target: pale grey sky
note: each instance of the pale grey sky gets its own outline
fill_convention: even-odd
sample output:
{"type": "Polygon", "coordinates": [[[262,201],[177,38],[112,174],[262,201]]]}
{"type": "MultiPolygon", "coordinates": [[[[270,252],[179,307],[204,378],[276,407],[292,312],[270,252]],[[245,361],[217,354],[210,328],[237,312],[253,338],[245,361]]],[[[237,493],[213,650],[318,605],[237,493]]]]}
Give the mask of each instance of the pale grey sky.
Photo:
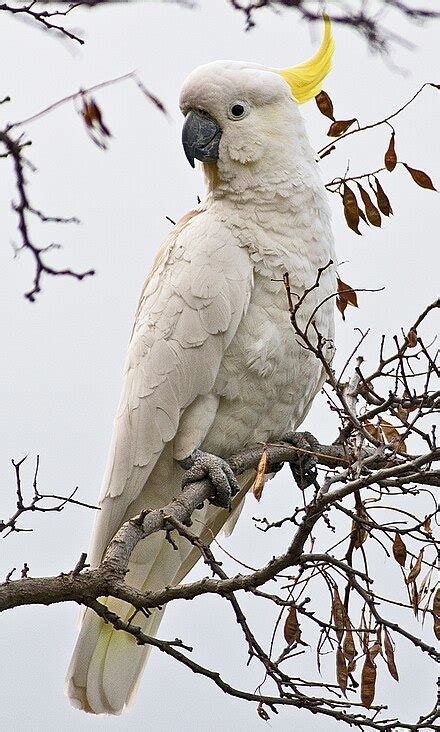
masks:
{"type": "MultiPolygon", "coordinates": [[[[78,227],[37,227],[34,231],[63,244],[63,251],[51,254],[53,262],[79,268],[96,267],[97,276],[82,283],[45,279],[38,303],[31,305],[21,297],[30,284],[32,271],[27,253],[13,260],[11,242],[17,240],[15,216],[9,209],[13,182],[8,161],[2,161],[0,272],[1,276],[1,417],[0,464],[2,472],[1,518],[14,510],[13,477],[9,459],[29,454],[25,472],[30,483],[35,453],[41,454],[40,489],[65,494],[78,483],[82,499],[93,502],[97,496],[120,386],[122,364],[139,290],[154,254],[170,226],[165,217],[178,218],[204,193],[201,175],[189,168],[180,145],[181,120],[177,102],[182,79],[197,65],[220,58],[245,59],[272,66],[287,66],[309,56],[319,36],[292,13],[260,13],[254,31],[244,34],[242,18],[228,8],[225,0],[205,0],[196,11],[148,3],[76,12],[70,17],[87,32],[84,48],[58,42],[26,24],[2,16],[2,95],[11,94],[13,103],[0,107],[2,119],[21,119],[70,92],[136,68],[147,87],[164,101],[172,114],[169,122],[146,102],[132,82],[104,90],[97,97],[114,138],[105,154],[90,142],[71,104],[28,127],[34,145],[28,152],[39,173],[29,176],[33,204],[54,215],[77,215],[83,223],[78,227]]],[[[49,608],[24,608],[1,616],[0,702],[3,728],[18,730],[202,730],[263,729],[254,707],[226,697],[213,686],[154,651],[132,711],[120,718],[93,718],[71,709],[63,695],[64,675],[76,634],[78,609],[71,604],[49,608]]],[[[386,287],[384,293],[360,296],[360,310],[349,310],[346,324],[337,319],[338,364],[353,347],[355,327],[373,329],[363,354],[372,355],[378,335],[408,326],[419,310],[435,297],[437,286],[438,195],[416,187],[404,170],[382,178],[396,215],[361,238],[346,229],[339,200],[331,196],[336,241],[343,279],[358,287],[386,287]]],[[[337,116],[372,121],[394,110],[425,81],[440,81],[437,24],[421,30],[390,14],[390,24],[417,44],[413,52],[395,46],[393,61],[408,71],[405,76],[395,72],[350,32],[337,27],[334,71],[325,86],[333,98],[337,116]]],[[[198,658],[220,669],[231,682],[252,689],[262,679],[261,669],[245,669],[245,648],[228,607],[214,597],[170,607],[161,628],[161,637],[179,637],[195,645],[198,658]]],[[[70,570],[88,543],[93,518],[91,512],[70,506],[60,515],[34,516],[34,534],[18,534],[1,543],[0,576],[27,560],[33,576],[70,570]]],[[[299,498],[285,471],[267,486],[260,506],[250,498],[233,537],[221,540],[229,551],[252,564],[262,562],[284,546],[289,533],[257,534],[251,516],[283,516],[299,498]]],[[[435,90],[427,88],[423,97],[396,122],[399,157],[430,174],[440,184],[438,121],[440,98],[435,90]]],[[[387,677],[382,663],[379,700],[398,705],[414,720],[429,705],[435,688],[427,664],[415,668],[407,645],[399,644],[397,655],[401,678],[399,686],[387,677]]],[[[380,167],[389,132],[381,129],[355,140],[321,163],[325,181],[344,172],[349,156],[353,172],[380,167]]],[[[269,723],[273,730],[334,730],[337,724],[302,712],[283,711],[269,723]]],[[[334,422],[323,399],[317,399],[306,426],[323,441],[334,438],[334,422]]],[[[243,600],[253,626],[267,639],[275,621],[273,608],[243,600]]],[[[303,108],[312,142],[318,149],[324,142],[327,123],[312,103],[303,108]]],[[[313,674],[313,652],[299,659],[299,673],[313,674]]],[[[378,559],[382,583],[390,582],[386,562],[378,559]]]]}

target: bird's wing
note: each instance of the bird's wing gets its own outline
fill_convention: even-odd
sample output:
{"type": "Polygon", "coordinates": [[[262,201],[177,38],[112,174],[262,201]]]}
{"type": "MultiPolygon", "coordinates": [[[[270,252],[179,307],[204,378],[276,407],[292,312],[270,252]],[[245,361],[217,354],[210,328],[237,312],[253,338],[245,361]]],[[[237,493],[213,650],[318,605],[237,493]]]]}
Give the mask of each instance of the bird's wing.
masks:
{"type": "Polygon", "coordinates": [[[108,543],[120,525],[129,505],[139,496],[166,443],[174,439],[182,412],[199,396],[209,394],[214,384],[223,355],[235,333],[249,302],[252,283],[252,266],[246,250],[239,247],[228,228],[206,210],[186,217],[175,228],[159,252],[141,295],[128,352],[122,394],[115,421],[109,456],[100,496],[101,509],[95,527],[90,561],[94,564],[99,562],[108,543]]]}

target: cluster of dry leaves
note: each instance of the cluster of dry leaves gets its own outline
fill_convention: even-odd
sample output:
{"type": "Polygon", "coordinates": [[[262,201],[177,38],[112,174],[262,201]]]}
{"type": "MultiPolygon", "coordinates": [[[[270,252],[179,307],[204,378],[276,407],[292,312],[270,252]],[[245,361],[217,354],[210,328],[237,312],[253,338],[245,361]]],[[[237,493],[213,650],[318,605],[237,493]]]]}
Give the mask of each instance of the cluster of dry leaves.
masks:
{"type": "MultiPolygon", "coordinates": [[[[391,204],[378,178],[378,174],[385,170],[391,172],[399,165],[403,166],[417,185],[425,189],[436,190],[430,177],[423,171],[415,168],[402,161],[398,161],[395,145],[395,130],[388,120],[402,111],[412,100],[400,110],[389,117],[374,124],[362,127],[356,117],[344,120],[335,120],[333,103],[328,93],[323,90],[315,97],[318,108],[323,115],[333,121],[326,135],[341,140],[346,136],[384,124],[388,125],[392,131],[388,146],[383,158],[384,167],[371,173],[366,173],[356,176],[346,176],[336,179],[327,185],[328,190],[340,194],[346,222],[349,228],[357,234],[362,235],[359,226],[361,220],[367,225],[380,227],[382,223],[382,216],[389,217],[393,212],[391,204]],[[369,191],[362,185],[361,180],[365,180],[369,187],[369,191]],[[350,186],[349,182],[356,186],[357,192],[350,186]],[[358,127],[349,131],[355,123],[358,127]]],[[[331,153],[335,145],[325,146],[321,158],[331,153]]],[[[429,86],[439,89],[440,85],[429,84],[429,86]]]]}

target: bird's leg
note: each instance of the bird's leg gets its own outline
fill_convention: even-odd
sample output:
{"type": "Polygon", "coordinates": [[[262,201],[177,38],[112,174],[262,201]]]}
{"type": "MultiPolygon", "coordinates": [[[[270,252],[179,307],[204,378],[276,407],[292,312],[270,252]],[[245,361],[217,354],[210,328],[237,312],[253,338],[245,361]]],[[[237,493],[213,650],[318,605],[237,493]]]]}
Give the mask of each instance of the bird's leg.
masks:
{"type": "Polygon", "coordinates": [[[191,483],[205,478],[209,478],[215,489],[215,493],[213,497],[209,499],[211,504],[224,508],[231,509],[231,500],[240,491],[240,486],[234,475],[232,470],[227,462],[218,456],[196,449],[189,457],[178,461],[180,466],[186,470],[185,474],[182,480],[182,488],[191,483]]]}
{"type": "Polygon", "coordinates": [[[299,488],[303,490],[313,484],[317,477],[317,456],[311,453],[316,453],[319,447],[319,443],[311,433],[307,432],[289,432],[282,436],[282,441],[287,442],[291,445],[307,452],[298,452],[298,456],[295,461],[289,463],[292,474],[299,488]]]}

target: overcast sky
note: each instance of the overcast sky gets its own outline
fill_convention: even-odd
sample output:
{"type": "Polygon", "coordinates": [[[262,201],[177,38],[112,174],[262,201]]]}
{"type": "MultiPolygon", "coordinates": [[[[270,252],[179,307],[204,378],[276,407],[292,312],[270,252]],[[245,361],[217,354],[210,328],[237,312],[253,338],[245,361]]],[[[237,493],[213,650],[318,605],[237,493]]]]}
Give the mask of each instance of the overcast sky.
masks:
{"type": "MultiPolygon", "coordinates": [[[[162,99],[171,113],[168,121],[129,82],[104,90],[96,95],[113,135],[109,151],[103,153],[89,140],[73,105],[67,105],[27,128],[34,145],[27,152],[39,171],[28,175],[33,205],[52,215],[79,216],[80,227],[34,227],[39,242],[60,241],[64,248],[49,255],[54,263],[79,268],[95,267],[98,275],[82,283],[45,278],[37,304],[31,305],[22,297],[32,282],[32,265],[26,252],[14,260],[11,243],[17,241],[16,220],[10,209],[13,181],[9,161],[2,160],[0,247],[2,339],[1,366],[0,517],[14,511],[14,485],[10,459],[29,454],[24,472],[29,485],[36,453],[41,454],[40,490],[66,494],[77,484],[83,501],[96,501],[121,382],[121,370],[138,294],[155,251],[171,226],[165,216],[176,219],[191,207],[203,189],[202,175],[189,167],[180,146],[181,120],[177,102],[181,84],[192,68],[217,58],[244,59],[272,66],[287,66],[309,57],[321,32],[300,22],[295,13],[259,13],[257,28],[245,35],[242,18],[223,0],[207,0],[194,10],[148,3],[71,13],[71,23],[85,30],[87,44],[80,48],[57,40],[24,23],[1,15],[2,79],[0,97],[11,94],[13,103],[0,107],[1,118],[16,121],[79,88],[137,69],[145,85],[162,99]]],[[[78,609],[73,604],[49,608],[26,608],[6,613],[1,619],[0,707],[3,728],[18,730],[208,730],[263,729],[254,706],[235,701],[154,650],[133,710],[120,718],[93,718],[71,709],[63,695],[64,675],[76,634],[78,609]]],[[[354,345],[354,328],[372,329],[363,353],[372,356],[379,334],[408,327],[420,309],[435,297],[438,280],[438,195],[416,187],[404,170],[382,177],[396,216],[359,238],[346,228],[338,197],[330,197],[342,279],[357,287],[385,287],[384,293],[360,296],[360,310],[350,309],[346,324],[337,319],[338,364],[354,345]]],[[[337,117],[373,121],[396,109],[425,81],[440,81],[437,24],[423,30],[403,23],[399,16],[389,15],[389,24],[417,46],[412,52],[395,45],[391,61],[406,71],[403,75],[369,52],[363,40],[349,31],[336,28],[335,68],[325,87],[333,98],[337,117]]],[[[261,669],[245,669],[245,648],[229,608],[214,597],[188,604],[176,603],[168,609],[159,633],[165,638],[179,637],[195,646],[197,658],[221,670],[230,682],[252,690],[262,677],[261,669]]],[[[33,576],[69,571],[88,544],[93,517],[91,511],[70,507],[61,514],[37,515],[22,524],[35,526],[35,533],[13,535],[1,544],[0,576],[27,560],[33,576]]],[[[252,516],[284,516],[299,499],[286,471],[267,486],[260,506],[251,497],[231,539],[221,539],[227,550],[253,565],[262,563],[284,547],[290,533],[263,535],[254,528],[252,516]]],[[[438,128],[440,98],[435,90],[429,89],[396,123],[398,157],[427,172],[440,184],[438,128]]],[[[399,687],[384,674],[378,701],[398,704],[413,720],[430,705],[435,683],[422,663],[416,670],[423,683],[415,683],[413,655],[406,644],[399,644],[398,661],[402,679],[399,687]]],[[[353,173],[380,167],[389,136],[386,128],[355,139],[321,164],[325,181],[344,172],[349,157],[353,173]]],[[[274,730],[335,730],[337,724],[300,712],[282,712],[269,723],[274,730]]],[[[323,399],[317,399],[306,426],[323,441],[335,438],[334,422],[323,399]]],[[[272,607],[245,602],[251,624],[267,639],[276,618],[272,607]]],[[[312,103],[303,108],[312,142],[317,149],[324,143],[327,123],[312,103]]],[[[298,673],[313,674],[313,660],[299,659],[298,673]]],[[[381,580],[390,582],[386,563],[380,558],[381,580]]],[[[225,562],[225,567],[237,572],[236,564],[225,562]]]]}

